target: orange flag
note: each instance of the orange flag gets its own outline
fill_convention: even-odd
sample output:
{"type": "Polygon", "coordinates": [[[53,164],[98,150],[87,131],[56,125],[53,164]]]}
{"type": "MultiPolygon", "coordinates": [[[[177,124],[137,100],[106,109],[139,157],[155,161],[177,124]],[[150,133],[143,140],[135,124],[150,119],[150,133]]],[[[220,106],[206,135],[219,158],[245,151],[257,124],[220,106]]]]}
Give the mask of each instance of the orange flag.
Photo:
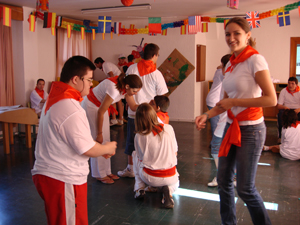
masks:
{"type": "Polygon", "coordinates": [[[84,40],[85,38],[85,31],[84,27],[81,27],[81,39],[84,40]]]}
{"type": "Polygon", "coordinates": [[[34,32],[35,32],[35,16],[33,15],[29,15],[29,31],[34,32]]]}
{"type": "Polygon", "coordinates": [[[70,38],[71,36],[71,26],[69,23],[67,26],[67,37],[70,38]]]}
{"type": "Polygon", "coordinates": [[[11,9],[7,7],[3,6],[3,25],[11,27],[11,9]]]}

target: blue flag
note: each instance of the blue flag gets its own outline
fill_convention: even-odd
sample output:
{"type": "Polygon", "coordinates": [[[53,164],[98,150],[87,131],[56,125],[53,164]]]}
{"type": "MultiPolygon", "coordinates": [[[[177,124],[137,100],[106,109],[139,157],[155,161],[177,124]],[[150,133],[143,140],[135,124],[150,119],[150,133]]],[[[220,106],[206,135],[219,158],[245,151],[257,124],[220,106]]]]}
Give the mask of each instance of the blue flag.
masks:
{"type": "Polygon", "coordinates": [[[280,27],[290,25],[290,16],[289,11],[285,11],[283,14],[283,12],[279,12],[278,15],[279,25],[280,27]]]}
{"type": "Polygon", "coordinates": [[[99,16],[98,19],[98,33],[111,33],[111,23],[112,21],[110,16],[99,16]]]}

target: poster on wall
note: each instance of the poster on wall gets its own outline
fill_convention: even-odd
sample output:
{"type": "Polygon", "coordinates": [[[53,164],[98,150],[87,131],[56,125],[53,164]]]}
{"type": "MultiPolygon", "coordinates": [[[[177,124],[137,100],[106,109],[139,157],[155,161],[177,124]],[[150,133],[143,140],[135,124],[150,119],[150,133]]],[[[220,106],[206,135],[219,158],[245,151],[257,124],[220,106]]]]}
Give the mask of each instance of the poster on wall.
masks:
{"type": "Polygon", "coordinates": [[[169,91],[167,95],[168,96],[184,81],[195,68],[176,48],[173,51],[161,65],[158,69],[163,75],[164,77],[169,91]]]}

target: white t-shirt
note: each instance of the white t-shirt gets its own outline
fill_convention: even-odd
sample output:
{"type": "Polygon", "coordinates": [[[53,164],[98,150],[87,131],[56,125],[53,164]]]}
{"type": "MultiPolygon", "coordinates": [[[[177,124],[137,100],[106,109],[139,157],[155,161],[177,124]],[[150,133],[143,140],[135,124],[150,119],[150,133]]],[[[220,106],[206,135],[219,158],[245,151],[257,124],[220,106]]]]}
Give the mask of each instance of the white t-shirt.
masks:
{"type": "MultiPolygon", "coordinates": [[[[31,108],[35,109],[35,110],[36,113],[40,113],[42,110],[44,104],[40,102],[44,99],[40,97],[36,91],[37,90],[33,90],[31,93],[30,98],[31,104],[31,108]]],[[[44,92],[44,98],[45,100],[48,98],[48,94],[45,90],[44,92]]]]}
{"type": "Polygon", "coordinates": [[[125,95],[124,94],[120,94],[119,90],[116,88],[116,84],[108,79],[105,79],[94,88],[92,90],[96,98],[102,103],[107,93],[113,100],[113,103],[111,104],[115,103],[124,98],[125,95]]]}
{"type": "Polygon", "coordinates": [[[222,69],[217,69],[214,75],[213,79],[213,83],[209,92],[206,98],[206,105],[211,106],[209,107],[213,107],[217,104],[216,103],[220,101],[220,95],[222,86],[222,82],[224,78],[223,74],[222,73],[222,69]]]}
{"type": "MultiPolygon", "coordinates": [[[[168,89],[164,78],[160,71],[156,69],[155,71],[149,74],[142,76],[140,76],[137,66],[138,64],[137,63],[130,66],[127,71],[126,74],[134,74],[139,75],[141,79],[143,84],[143,86],[139,92],[135,95],[134,96],[135,101],[137,104],[148,103],[157,95],[163,95],[167,93],[168,89]]],[[[128,112],[129,116],[133,117],[135,116],[135,112],[133,112],[129,107],[128,112]]]]}
{"type": "MultiPolygon", "coordinates": [[[[223,136],[224,131],[227,121],[227,111],[224,112],[219,115],[219,120],[217,124],[217,126],[214,132],[214,135],[220,138],[224,137],[223,136]]],[[[224,97],[224,91],[222,87],[221,88],[220,95],[220,99],[223,99],[224,97]]]]}
{"type": "MultiPolygon", "coordinates": [[[[255,80],[255,73],[259,71],[268,70],[268,65],[265,59],[262,55],[258,54],[254,54],[246,60],[236,65],[231,73],[227,72],[223,81],[223,89],[227,94],[229,98],[237,98],[241,99],[246,98],[256,98],[261,97],[262,93],[261,89],[255,80]]],[[[261,117],[260,119],[252,121],[239,121],[239,125],[253,125],[258,124],[264,121],[264,117],[261,117]]],[[[235,116],[248,107],[232,107],[231,110],[235,116]]],[[[231,65],[230,60],[226,66],[225,71],[231,65]]],[[[227,121],[232,124],[232,120],[228,118],[227,121]]]]}
{"type": "Polygon", "coordinates": [[[291,109],[296,109],[300,108],[300,92],[293,93],[293,95],[287,92],[286,88],[285,88],[281,90],[278,101],[278,104],[283,105],[291,109]]]}
{"type": "Polygon", "coordinates": [[[148,168],[152,170],[160,170],[169,169],[177,165],[177,160],[176,153],[178,149],[177,143],[174,131],[171,125],[165,123],[164,130],[158,135],[154,136],[152,132],[147,135],[142,135],[138,133],[135,136],[134,142],[138,157],[143,163],[144,167],[148,168]]]}
{"type": "Polygon", "coordinates": [[[118,76],[122,73],[121,72],[118,67],[114,64],[110,62],[106,62],[106,60],[102,65],[103,72],[104,72],[107,77],[110,77],[108,73],[111,72],[115,75],[113,76],[118,76]]]}
{"type": "Polygon", "coordinates": [[[33,169],[31,170],[32,175],[41,174],[70,184],[79,185],[83,184],[87,182],[87,176],[89,172],[88,156],[82,155],[94,146],[95,142],[92,137],[89,124],[86,115],[85,110],[81,107],[79,102],[73,99],[64,99],[52,105],[45,116],[45,106],[43,109],[41,116],[35,151],[35,156],[36,160],[33,169]]]}
{"type": "Polygon", "coordinates": [[[300,158],[300,126],[299,124],[296,128],[292,127],[288,127],[287,129],[283,128],[282,131],[282,136],[281,140],[282,142],[280,146],[280,153],[282,157],[292,160],[299,160],[300,158]]]}

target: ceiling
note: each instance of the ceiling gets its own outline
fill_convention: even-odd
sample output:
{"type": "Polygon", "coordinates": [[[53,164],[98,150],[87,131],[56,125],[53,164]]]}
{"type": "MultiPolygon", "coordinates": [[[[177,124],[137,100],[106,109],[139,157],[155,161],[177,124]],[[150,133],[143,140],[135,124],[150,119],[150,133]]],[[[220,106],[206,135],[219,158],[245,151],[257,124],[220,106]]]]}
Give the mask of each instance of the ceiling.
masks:
{"type": "MultiPolygon", "coordinates": [[[[161,22],[166,23],[178,21],[186,19],[190,16],[197,15],[214,17],[217,16],[225,17],[229,15],[243,15],[249,11],[255,11],[264,12],[282,7],[286,5],[296,2],[296,0],[240,0],[238,9],[231,9],[227,7],[227,0],[134,0],[133,5],[142,4],[151,4],[151,10],[139,10],[123,11],[106,13],[82,14],[81,9],[108,7],[122,6],[121,0],[49,0],[49,11],[54,12],[58,15],[74,19],[84,20],[84,19],[96,22],[99,16],[112,16],[112,22],[120,22],[128,20],[139,20],[146,19],[149,17],[161,17],[161,22]]],[[[24,6],[32,8],[35,8],[36,0],[0,0],[1,3],[18,6],[24,6]]]]}

